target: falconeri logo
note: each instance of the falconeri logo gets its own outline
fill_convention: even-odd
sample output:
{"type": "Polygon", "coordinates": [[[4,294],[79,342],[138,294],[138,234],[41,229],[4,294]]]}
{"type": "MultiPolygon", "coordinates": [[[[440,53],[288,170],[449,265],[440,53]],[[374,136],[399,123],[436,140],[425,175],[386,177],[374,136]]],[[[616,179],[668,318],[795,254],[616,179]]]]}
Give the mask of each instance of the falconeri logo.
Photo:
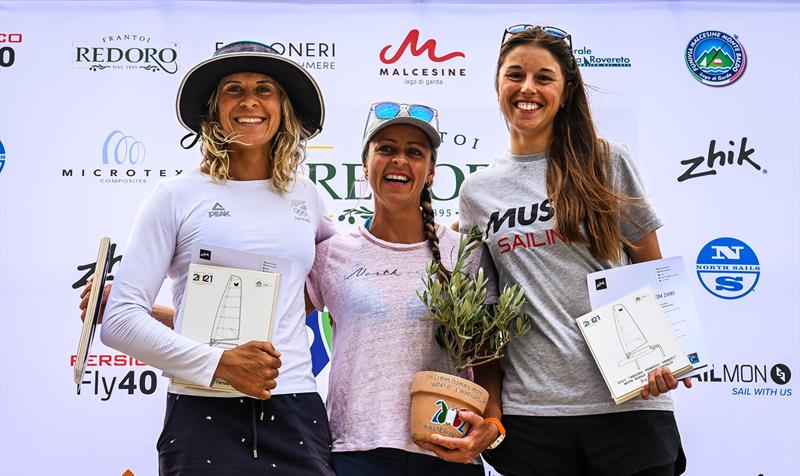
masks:
{"type": "Polygon", "coordinates": [[[445,84],[443,78],[454,77],[466,77],[466,69],[460,66],[465,55],[462,51],[450,51],[446,53],[437,50],[437,40],[431,38],[421,41],[421,32],[417,29],[411,29],[399,43],[393,42],[384,46],[379,53],[379,60],[385,65],[392,65],[392,67],[380,67],[378,76],[402,77],[404,85],[440,85],[445,84]],[[451,61],[455,61],[452,66],[443,64],[451,61]],[[402,59],[403,63],[396,64],[402,59]]]}
{"type": "Polygon", "coordinates": [[[120,130],[114,130],[108,134],[103,143],[101,165],[96,168],[68,168],[62,169],[62,177],[68,177],[73,179],[80,177],[97,178],[100,183],[111,184],[146,184],[150,178],[175,176],[181,174],[182,170],[174,170],[147,168],[143,166],[146,155],[146,147],[140,140],[120,130]]]}
{"type": "Polygon", "coordinates": [[[696,269],[699,280],[705,289],[713,295],[723,299],[737,299],[745,296],[754,290],[760,276],[760,266],[759,261],[753,249],[745,243],[735,238],[724,237],[715,239],[704,246],[698,255],[696,269]]]}
{"type": "MultiPolygon", "coordinates": [[[[300,64],[303,68],[316,71],[323,70],[335,70],[336,44],[332,42],[265,42],[266,45],[272,48],[280,55],[291,59],[300,64]]],[[[215,50],[228,43],[216,41],[215,46],[215,50]]]]}
{"type": "Polygon", "coordinates": [[[147,35],[137,34],[119,34],[101,37],[100,41],[91,42],[87,41],[73,41],[74,50],[72,67],[78,69],[86,69],[92,71],[118,70],[159,72],[169,74],[175,74],[178,70],[178,43],[156,41],[147,35]]]}
{"type": "Polygon", "coordinates": [[[735,35],[731,35],[718,31],[713,30],[702,32],[696,35],[690,40],[685,53],[686,64],[690,71],[699,82],[710,86],[727,86],[739,79],[745,70],[747,60],[745,50],[735,35]]]}

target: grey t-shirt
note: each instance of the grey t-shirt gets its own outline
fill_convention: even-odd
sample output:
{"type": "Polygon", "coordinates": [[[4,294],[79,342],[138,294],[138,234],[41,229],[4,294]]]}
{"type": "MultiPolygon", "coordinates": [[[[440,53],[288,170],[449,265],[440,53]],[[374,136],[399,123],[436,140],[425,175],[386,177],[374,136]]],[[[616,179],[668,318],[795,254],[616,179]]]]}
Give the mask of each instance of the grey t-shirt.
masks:
{"type": "MultiPolygon", "coordinates": [[[[555,230],[555,212],[546,192],[546,174],[549,158],[545,152],[524,156],[505,153],[490,166],[474,173],[465,180],[460,195],[460,218],[462,229],[475,225],[485,231],[487,244],[495,264],[501,289],[508,283],[518,283],[524,287],[528,303],[525,311],[535,322],[532,331],[509,344],[502,366],[504,371],[502,401],[504,414],[538,416],[571,416],[646,409],[673,410],[671,396],[664,395],[645,401],[638,397],[616,406],[574,319],[591,310],[586,282],[586,274],[628,263],[614,263],[592,256],[587,245],[565,242],[555,230]]],[[[644,197],[645,191],[628,151],[612,144],[610,162],[610,179],[615,190],[629,196],[644,197]]],[[[638,226],[622,220],[622,234],[633,243],[662,225],[652,209],[648,206],[625,206],[638,226]]]]}

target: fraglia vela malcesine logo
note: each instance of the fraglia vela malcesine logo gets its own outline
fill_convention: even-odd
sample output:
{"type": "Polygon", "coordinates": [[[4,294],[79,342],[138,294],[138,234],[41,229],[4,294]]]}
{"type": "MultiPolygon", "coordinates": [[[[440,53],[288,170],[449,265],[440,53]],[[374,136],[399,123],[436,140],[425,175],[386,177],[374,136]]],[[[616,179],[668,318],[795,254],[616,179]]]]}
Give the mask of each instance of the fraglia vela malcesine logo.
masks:
{"type": "Polygon", "coordinates": [[[744,48],[735,35],[730,35],[721,31],[712,30],[699,33],[692,38],[686,48],[685,57],[687,66],[695,78],[702,83],[711,86],[727,86],[738,80],[745,70],[747,58],[744,48]]]}

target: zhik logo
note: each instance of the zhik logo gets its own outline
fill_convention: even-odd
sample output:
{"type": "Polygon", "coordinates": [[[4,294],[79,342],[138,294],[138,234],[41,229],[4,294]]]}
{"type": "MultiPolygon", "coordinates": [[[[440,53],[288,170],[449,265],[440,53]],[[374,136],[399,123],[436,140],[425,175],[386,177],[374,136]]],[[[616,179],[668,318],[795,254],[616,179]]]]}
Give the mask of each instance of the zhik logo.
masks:
{"type": "Polygon", "coordinates": [[[199,258],[202,259],[207,260],[211,260],[211,252],[210,250],[200,249],[199,254],[199,258]]]}
{"type": "Polygon", "coordinates": [[[219,202],[216,202],[211,211],[208,212],[209,218],[216,217],[231,217],[230,212],[225,209],[219,202]]]}
{"type": "Polygon", "coordinates": [[[707,156],[699,156],[683,160],[679,163],[690,166],[676,179],[680,182],[709,175],[716,175],[715,166],[723,167],[727,165],[736,165],[743,166],[745,162],[751,166],[756,170],[766,174],[767,170],[763,168],[751,158],[756,149],[747,147],[747,137],[743,137],[739,147],[738,154],[734,154],[735,146],[735,141],[729,139],[728,143],[733,149],[727,151],[716,150],[717,140],[711,140],[709,144],[707,156]],[[705,162],[707,170],[701,171],[697,171],[705,162]]]}
{"type": "Polygon", "coordinates": [[[597,290],[602,290],[607,289],[607,287],[606,278],[600,278],[595,280],[596,291],[597,290]]]}
{"type": "Polygon", "coordinates": [[[380,60],[385,64],[392,64],[398,61],[403,55],[407,49],[410,49],[412,55],[416,57],[420,56],[427,51],[428,58],[432,61],[438,63],[447,61],[457,57],[465,57],[464,52],[455,51],[441,56],[437,56],[435,51],[437,43],[435,39],[429,39],[419,46],[420,31],[412,28],[398,48],[394,55],[387,57],[387,53],[392,47],[392,45],[387,45],[380,51],[380,60]]]}

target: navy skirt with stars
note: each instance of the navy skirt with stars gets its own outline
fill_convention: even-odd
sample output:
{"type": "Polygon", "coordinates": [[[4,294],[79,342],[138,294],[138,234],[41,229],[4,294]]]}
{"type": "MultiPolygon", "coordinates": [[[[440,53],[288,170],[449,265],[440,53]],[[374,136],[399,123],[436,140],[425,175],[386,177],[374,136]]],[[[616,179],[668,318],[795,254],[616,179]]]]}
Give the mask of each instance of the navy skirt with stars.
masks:
{"type": "Polygon", "coordinates": [[[159,458],[159,475],[164,476],[180,476],[273,474],[291,476],[334,475],[331,465],[331,437],[324,405],[318,393],[306,393],[275,395],[265,401],[248,398],[215,398],[180,395],[168,393],[164,427],[157,443],[159,458]]]}

